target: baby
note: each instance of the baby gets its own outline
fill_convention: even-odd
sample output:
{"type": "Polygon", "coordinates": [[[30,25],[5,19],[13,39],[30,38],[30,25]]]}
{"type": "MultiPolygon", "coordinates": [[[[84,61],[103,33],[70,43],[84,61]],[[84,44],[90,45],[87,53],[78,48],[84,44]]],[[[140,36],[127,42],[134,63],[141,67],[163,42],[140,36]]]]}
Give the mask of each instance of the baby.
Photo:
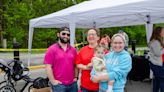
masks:
{"type": "MultiPolygon", "coordinates": [[[[107,71],[105,66],[105,62],[103,58],[105,54],[105,52],[104,52],[106,48],[104,48],[106,47],[102,45],[98,45],[94,50],[94,57],[92,58],[92,62],[93,68],[97,76],[104,74],[107,74],[107,71]]],[[[108,88],[107,92],[113,92],[113,89],[112,91],[114,81],[109,81],[108,84],[108,88]]]]}

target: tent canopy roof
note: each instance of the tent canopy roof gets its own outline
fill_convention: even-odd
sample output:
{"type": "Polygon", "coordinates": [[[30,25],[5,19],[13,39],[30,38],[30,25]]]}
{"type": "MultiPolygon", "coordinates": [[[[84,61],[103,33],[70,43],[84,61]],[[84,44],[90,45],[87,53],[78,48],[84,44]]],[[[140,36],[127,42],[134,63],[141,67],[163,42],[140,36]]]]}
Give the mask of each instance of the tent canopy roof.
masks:
{"type": "Polygon", "coordinates": [[[151,18],[151,22],[154,23],[160,23],[164,21],[164,0],[117,0],[93,0],[89,1],[86,1],[82,3],[78,4],[62,10],[45,16],[33,19],[30,20],[30,27],[39,28],[56,28],[64,26],[69,26],[70,21],[75,23],[77,28],[90,28],[94,26],[95,26],[98,28],[112,27],[119,26],[135,25],[144,24],[148,21],[147,18],[148,17],[150,16],[151,18]]]}
{"type": "Polygon", "coordinates": [[[156,23],[160,23],[164,22],[164,0],[93,0],[89,1],[84,2],[70,7],[54,13],[30,20],[29,32],[28,49],[28,57],[29,55],[28,62],[28,67],[30,64],[30,53],[32,45],[32,41],[34,28],[56,28],[65,26],[70,27],[71,36],[70,41],[71,45],[75,44],[74,43],[75,32],[75,28],[93,28],[91,27],[102,28],[111,27],[122,26],[137,25],[146,24],[147,42],[148,42],[152,33],[152,24],[156,23]]]}

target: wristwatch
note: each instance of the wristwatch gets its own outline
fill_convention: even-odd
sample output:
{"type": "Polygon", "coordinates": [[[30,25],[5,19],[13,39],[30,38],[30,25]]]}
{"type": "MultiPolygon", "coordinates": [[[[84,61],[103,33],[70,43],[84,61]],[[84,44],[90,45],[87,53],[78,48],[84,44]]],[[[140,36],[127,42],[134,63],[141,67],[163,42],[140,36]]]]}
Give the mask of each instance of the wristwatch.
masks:
{"type": "Polygon", "coordinates": [[[77,78],[78,81],[78,77],[73,77],[76,78],[77,78]]]}

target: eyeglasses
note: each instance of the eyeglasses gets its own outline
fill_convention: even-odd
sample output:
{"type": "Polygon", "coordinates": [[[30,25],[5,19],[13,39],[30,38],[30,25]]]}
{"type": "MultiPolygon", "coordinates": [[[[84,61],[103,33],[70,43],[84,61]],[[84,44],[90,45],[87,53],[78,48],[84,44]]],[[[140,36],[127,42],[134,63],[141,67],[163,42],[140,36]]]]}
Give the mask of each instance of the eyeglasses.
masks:
{"type": "Polygon", "coordinates": [[[87,36],[97,36],[97,34],[87,34],[87,36]]]}
{"type": "Polygon", "coordinates": [[[67,35],[69,38],[70,34],[68,33],[62,33],[62,37],[63,36],[67,35]]]}

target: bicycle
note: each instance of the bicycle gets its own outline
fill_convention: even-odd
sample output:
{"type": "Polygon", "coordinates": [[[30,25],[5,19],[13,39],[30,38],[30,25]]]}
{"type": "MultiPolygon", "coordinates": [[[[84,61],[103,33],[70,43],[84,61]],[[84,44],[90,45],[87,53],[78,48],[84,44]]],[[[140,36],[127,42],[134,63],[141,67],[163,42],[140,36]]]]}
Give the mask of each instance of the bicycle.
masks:
{"type": "Polygon", "coordinates": [[[4,81],[0,82],[0,92],[16,92],[16,91],[15,87],[18,81],[20,80],[24,80],[26,82],[24,86],[20,89],[20,92],[23,92],[29,83],[32,83],[28,89],[28,92],[30,92],[30,88],[31,88],[35,79],[31,79],[29,76],[29,69],[22,64],[24,63],[20,62],[22,61],[16,60],[15,59],[7,63],[6,62],[1,60],[0,64],[0,68],[3,72],[4,70],[5,75],[4,76],[4,81]]]}

